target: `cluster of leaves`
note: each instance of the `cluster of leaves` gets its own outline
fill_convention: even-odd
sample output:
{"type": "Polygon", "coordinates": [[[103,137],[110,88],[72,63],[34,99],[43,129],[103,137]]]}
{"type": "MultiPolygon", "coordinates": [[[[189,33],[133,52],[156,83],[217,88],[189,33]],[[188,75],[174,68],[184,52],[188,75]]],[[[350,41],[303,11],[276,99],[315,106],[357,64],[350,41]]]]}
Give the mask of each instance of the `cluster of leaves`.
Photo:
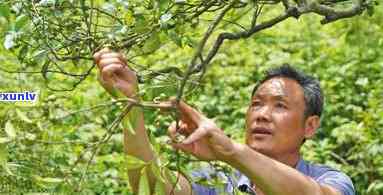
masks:
{"type": "MultiPolygon", "coordinates": [[[[143,172],[150,169],[160,178],[171,173],[167,169],[178,169],[184,172],[198,166],[198,163],[186,163],[194,160],[187,156],[176,154],[166,144],[166,129],[172,119],[155,110],[145,109],[147,128],[154,148],[162,157],[159,163],[144,163],[134,158],[126,157],[123,152],[121,126],[111,132],[107,131],[122,111],[123,105],[111,99],[97,83],[96,71],[92,71],[91,55],[97,49],[106,46],[124,50],[132,67],[138,71],[143,82],[140,87],[141,96],[146,100],[166,99],[177,94],[192,56],[209,26],[215,20],[217,13],[228,5],[229,1],[168,0],[128,1],[118,0],[102,1],[44,0],[38,1],[18,0],[0,2],[0,35],[2,44],[0,48],[1,70],[0,90],[5,92],[16,91],[40,91],[39,104],[29,107],[0,102],[0,192],[23,194],[30,192],[65,193],[131,194],[126,173],[128,169],[144,167],[143,172]]],[[[326,94],[326,109],[321,128],[315,140],[305,143],[304,154],[307,159],[345,170],[352,178],[359,194],[379,194],[383,193],[382,146],[383,135],[380,130],[383,125],[382,78],[383,59],[378,49],[383,46],[382,25],[383,13],[378,9],[372,18],[365,16],[320,27],[320,16],[302,16],[301,21],[287,20],[276,28],[262,32],[246,40],[233,41],[223,44],[202,79],[199,75],[189,81],[184,97],[213,119],[235,140],[243,141],[244,118],[252,88],[265,69],[287,62],[317,76],[320,80],[326,94]]],[[[263,15],[255,23],[266,22],[284,12],[285,8],[280,1],[238,1],[237,5],[227,13],[213,35],[219,36],[223,32],[244,32],[249,28],[253,16],[261,11],[263,15]]],[[[351,1],[317,1],[322,5],[327,5],[338,9],[351,6],[351,1]]],[[[147,194],[147,179],[142,177],[140,183],[141,194],[147,194]]],[[[361,1],[366,8],[372,12],[376,1],[361,1]]],[[[197,56],[203,63],[207,47],[197,56]]],[[[203,182],[210,185],[220,185],[213,180],[203,182]]],[[[208,47],[216,42],[207,40],[208,47]]]]}

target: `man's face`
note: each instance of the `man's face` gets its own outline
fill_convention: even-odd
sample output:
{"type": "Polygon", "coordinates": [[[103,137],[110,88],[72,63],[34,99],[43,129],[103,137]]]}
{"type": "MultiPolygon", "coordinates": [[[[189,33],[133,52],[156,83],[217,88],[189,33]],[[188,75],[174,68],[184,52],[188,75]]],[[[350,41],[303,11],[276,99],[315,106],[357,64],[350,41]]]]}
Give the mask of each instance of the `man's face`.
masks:
{"type": "Polygon", "coordinates": [[[305,105],[303,89],[297,82],[288,78],[276,77],[266,81],[261,85],[260,85],[253,96],[247,112],[246,123],[247,128],[246,135],[246,143],[253,149],[271,157],[277,157],[281,155],[293,152],[297,152],[304,138],[304,115],[305,105]]]}

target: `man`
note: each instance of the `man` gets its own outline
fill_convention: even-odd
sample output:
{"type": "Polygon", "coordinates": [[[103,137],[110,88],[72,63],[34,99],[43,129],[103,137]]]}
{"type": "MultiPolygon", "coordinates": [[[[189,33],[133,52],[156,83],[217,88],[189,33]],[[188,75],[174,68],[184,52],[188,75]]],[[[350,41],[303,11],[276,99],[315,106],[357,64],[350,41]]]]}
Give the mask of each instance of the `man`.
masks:
{"type": "MultiPolygon", "coordinates": [[[[235,184],[228,184],[227,193],[232,193],[233,189],[238,187],[242,191],[250,194],[265,195],[354,195],[354,189],[351,181],[345,174],[327,167],[310,164],[302,160],[299,151],[304,140],[312,137],[320,124],[320,116],[322,112],[323,102],[322,92],[316,80],[301,73],[288,66],[282,66],[268,72],[266,76],[254,90],[246,118],[246,144],[237,143],[226,136],[221,129],[217,127],[215,123],[185,103],[181,101],[177,108],[180,113],[181,119],[177,130],[174,122],[169,128],[169,135],[174,141],[177,134],[182,134],[186,136],[185,140],[172,144],[174,148],[179,149],[200,159],[210,161],[216,160],[224,162],[236,169],[241,173],[239,181],[235,184]]],[[[136,95],[138,91],[137,80],[134,72],[129,69],[123,56],[108,49],[104,49],[94,54],[94,59],[100,70],[100,80],[102,84],[109,92],[117,90],[129,97],[139,99],[136,95]]],[[[145,129],[143,115],[139,107],[133,111],[139,117],[134,117],[135,135],[125,131],[124,136],[125,150],[127,154],[135,156],[145,161],[150,161],[156,157],[151,148],[145,129]]],[[[203,187],[195,184],[191,184],[181,175],[180,180],[181,189],[173,194],[190,194],[193,190],[195,194],[217,194],[216,189],[203,187]]],[[[129,173],[129,179],[134,191],[138,190],[139,170],[134,170],[129,173]]],[[[149,172],[149,180],[152,187],[155,182],[156,178],[149,172]]],[[[172,184],[167,181],[166,190],[168,194],[172,191],[172,184]]]]}

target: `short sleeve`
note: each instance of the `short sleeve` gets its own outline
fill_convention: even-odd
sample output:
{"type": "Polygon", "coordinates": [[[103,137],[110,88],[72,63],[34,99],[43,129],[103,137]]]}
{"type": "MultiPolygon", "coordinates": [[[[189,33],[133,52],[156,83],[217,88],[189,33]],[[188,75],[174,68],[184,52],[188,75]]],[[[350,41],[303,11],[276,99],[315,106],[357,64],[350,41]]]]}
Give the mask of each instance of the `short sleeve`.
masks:
{"type": "Polygon", "coordinates": [[[329,171],[325,173],[318,178],[317,181],[320,184],[325,184],[333,187],[338,190],[343,194],[341,195],[355,195],[355,190],[353,184],[351,180],[348,176],[341,172],[337,171],[329,171]]]}
{"type": "Polygon", "coordinates": [[[223,172],[217,172],[212,168],[210,167],[206,168],[206,167],[199,170],[193,171],[192,171],[190,175],[193,182],[191,184],[193,192],[196,195],[215,195],[224,193],[227,194],[231,194],[231,193],[233,186],[234,185],[230,184],[229,180],[231,181],[230,177],[225,175],[223,172]],[[200,180],[212,181],[210,180],[219,181],[219,183],[211,185],[202,185],[195,181],[202,181],[200,180]]]}
{"type": "Polygon", "coordinates": [[[192,190],[194,195],[215,195],[217,194],[214,188],[204,186],[194,183],[192,183],[192,190]]]}

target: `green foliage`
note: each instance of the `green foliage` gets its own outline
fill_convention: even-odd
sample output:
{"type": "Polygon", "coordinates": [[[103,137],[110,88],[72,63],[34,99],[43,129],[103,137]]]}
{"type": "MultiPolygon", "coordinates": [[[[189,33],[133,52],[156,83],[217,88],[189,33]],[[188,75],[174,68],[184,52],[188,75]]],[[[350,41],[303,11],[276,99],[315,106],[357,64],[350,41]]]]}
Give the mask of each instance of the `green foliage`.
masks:
{"type": "MultiPolygon", "coordinates": [[[[108,141],[100,145],[93,159],[94,148],[104,139],[107,129],[122,111],[123,105],[112,100],[99,85],[96,77],[97,71],[92,70],[91,57],[93,51],[107,45],[117,48],[123,48],[122,44],[134,40],[135,44],[125,48],[131,66],[138,71],[144,82],[140,86],[140,94],[145,101],[164,100],[176,95],[182,75],[190,61],[190,57],[210,22],[214,17],[214,13],[208,13],[196,18],[189,18],[182,13],[187,7],[182,2],[199,5],[202,1],[139,1],[103,0],[84,1],[44,0],[34,4],[30,1],[4,1],[0,3],[0,62],[0,92],[23,91],[39,91],[39,102],[35,105],[17,105],[0,101],[0,193],[23,194],[29,193],[88,194],[132,194],[128,184],[127,169],[143,167],[139,186],[140,194],[149,194],[146,173],[150,168],[158,179],[155,192],[162,195],[164,187],[161,178],[170,177],[174,183],[178,178],[169,170],[181,169],[183,173],[198,167],[199,163],[189,163],[193,159],[183,154],[178,155],[167,145],[166,129],[173,118],[156,110],[144,109],[147,127],[153,147],[160,156],[159,162],[145,163],[138,159],[123,154],[123,137],[120,125],[108,141]],[[90,39],[86,24],[90,17],[84,16],[98,14],[90,39]],[[98,8],[103,12],[88,12],[91,6],[98,8]],[[41,17],[32,11],[33,6],[37,6],[37,12],[41,17]],[[76,9],[63,9],[74,5],[76,9]],[[65,91],[56,92],[47,88],[65,91]],[[136,40],[137,35],[143,36],[136,40]]],[[[343,170],[350,175],[359,194],[379,195],[383,193],[383,104],[382,100],[383,88],[383,57],[380,51],[383,46],[382,6],[369,7],[369,13],[375,12],[372,17],[365,15],[323,26],[319,24],[320,16],[303,16],[298,20],[290,19],[269,30],[257,34],[245,40],[226,41],[210,65],[200,83],[199,77],[195,76],[191,79],[184,97],[216,122],[235,140],[242,142],[244,134],[244,119],[252,89],[267,68],[287,62],[319,78],[326,96],[326,105],[321,127],[314,139],[306,142],[303,151],[305,158],[343,170]]],[[[224,20],[248,24],[250,14],[243,7],[228,13],[224,20]]],[[[228,23],[220,26],[214,35],[225,30],[237,32],[242,27],[228,23]]],[[[264,6],[270,16],[275,15],[281,7],[264,6]]],[[[220,182],[209,181],[212,186],[220,182]]],[[[214,43],[209,39],[208,46],[214,43]]]]}

